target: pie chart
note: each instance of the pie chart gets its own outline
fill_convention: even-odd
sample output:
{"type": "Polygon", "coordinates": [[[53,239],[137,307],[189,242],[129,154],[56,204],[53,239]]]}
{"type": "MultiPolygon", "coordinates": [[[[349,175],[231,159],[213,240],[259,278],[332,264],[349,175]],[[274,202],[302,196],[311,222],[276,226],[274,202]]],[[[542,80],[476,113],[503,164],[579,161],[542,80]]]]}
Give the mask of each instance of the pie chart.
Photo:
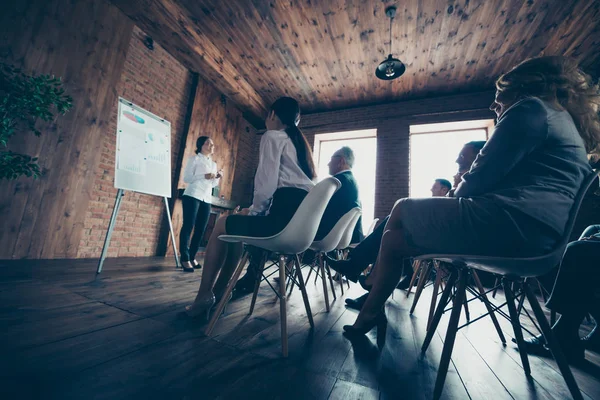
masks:
{"type": "Polygon", "coordinates": [[[144,124],[145,122],[146,121],[142,118],[128,111],[124,111],[123,114],[126,118],[132,121],[140,124],[144,124]]]}

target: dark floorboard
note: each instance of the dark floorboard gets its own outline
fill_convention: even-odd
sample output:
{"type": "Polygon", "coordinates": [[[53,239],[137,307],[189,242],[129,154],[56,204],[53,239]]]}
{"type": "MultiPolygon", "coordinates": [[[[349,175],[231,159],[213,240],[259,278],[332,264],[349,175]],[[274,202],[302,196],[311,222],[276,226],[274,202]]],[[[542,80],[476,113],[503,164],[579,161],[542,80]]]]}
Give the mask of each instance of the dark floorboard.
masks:
{"type": "MultiPolygon", "coordinates": [[[[343,337],[343,325],[354,323],[357,313],[344,307],[344,297],[362,295],[362,290],[354,284],[343,298],[336,284],[337,295],[330,312],[326,312],[321,283],[311,279],[307,284],[315,325],[311,330],[297,287],[289,299],[288,309],[289,359],[280,357],[279,303],[266,284],[262,286],[253,316],[247,316],[250,296],[231,302],[211,337],[205,337],[203,321],[190,319],[183,313],[184,307],[194,299],[201,273],[187,274],[174,270],[171,258],[147,258],[108,259],[102,274],[95,277],[97,260],[0,261],[0,399],[180,399],[428,399],[432,396],[449,313],[445,314],[427,352],[421,355],[432,288],[426,289],[414,314],[408,314],[414,295],[407,298],[404,291],[397,291],[386,307],[389,323],[386,345],[381,350],[376,347],[376,331],[352,342],[343,337]]],[[[525,378],[516,346],[509,340],[513,335],[510,322],[499,318],[508,343],[502,345],[489,319],[484,319],[459,331],[442,398],[447,399],[569,399],[568,391],[553,359],[531,356],[532,379],[525,378]]],[[[587,351],[588,364],[572,369],[586,399],[600,399],[600,356],[587,351]]],[[[485,310],[479,302],[471,302],[472,319],[485,310]]],[[[525,318],[522,323],[531,329],[531,324],[525,318]]],[[[501,291],[495,302],[502,302],[501,291]]]]}

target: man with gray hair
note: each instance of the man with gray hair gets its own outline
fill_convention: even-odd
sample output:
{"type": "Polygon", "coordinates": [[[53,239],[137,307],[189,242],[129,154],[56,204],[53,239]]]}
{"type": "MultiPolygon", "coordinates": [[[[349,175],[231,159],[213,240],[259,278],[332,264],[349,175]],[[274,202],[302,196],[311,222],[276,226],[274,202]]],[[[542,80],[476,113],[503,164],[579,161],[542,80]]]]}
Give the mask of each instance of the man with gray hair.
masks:
{"type": "MultiPolygon", "coordinates": [[[[332,197],[325,211],[318,230],[315,240],[321,240],[328,234],[340,218],[354,207],[361,207],[357,183],[351,171],[354,164],[355,159],[353,150],[349,146],[344,146],[338,150],[332,155],[328,165],[330,175],[338,179],[341,183],[341,187],[332,197]]],[[[358,243],[363,239],[362,222],[360,218],[353,233],[351,243],[358,243]]]]}
{"type": "MultiPolygon", "coordinates": [[[[351,148],[344,146],[335,152],[332,156],[328,164],[329,170],[329,174],[336,177],[341,183],[341,187],[332,197],[323,215],[315,240],[321,240],[327,235],[341,217],[353,208],[362,206],[358,196],[358,187],[355,179],[351,171],[354,163],[354,154],[351,148]]],[[[233,296],[237,298],[253,292],[255,283],[258,278],[256,265],[251,261],[250,265],[245,275],[237,282],[233,296]]],[[[353,233],[351,243],[358,243],[363,240],[362,223],[361,219],[359,219],[353,233]]],[[[315,256],[309,250],[310,255],[315,256]]],[[[255,260],[260,257],[254,257],[255,260]]]]}

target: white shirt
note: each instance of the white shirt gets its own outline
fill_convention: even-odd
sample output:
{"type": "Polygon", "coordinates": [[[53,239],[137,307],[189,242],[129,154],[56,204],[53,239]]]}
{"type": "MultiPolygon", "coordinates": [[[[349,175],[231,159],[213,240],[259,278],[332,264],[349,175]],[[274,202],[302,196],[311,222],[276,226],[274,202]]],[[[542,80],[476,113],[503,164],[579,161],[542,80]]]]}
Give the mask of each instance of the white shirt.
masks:
{"type": "Polygon", "coordinates": [[[183,179],[187,186],[184,192],[184,195],[190,196],[206,203],[211,204],[212,192],[212,187],[219,185],[219,179],[208,179],[204,176],[209,173],[217,174],[217,165],[210,157],[199,153],[188,158],[184,173],[183,179]]]}
{"type": "Polygon", "coordinates": [[[269,130],[262,136],[260,144],[259,162],[254,181],[254,192],[253,203],[250,209],[250,215],[268,214],[268,208],[273,195],[278,188],[285,187],[290,187],[302,189],[308,191],[314,186],[314,182],[303,172],[299,165],[296,150],[293,143],[285,131],[273,130],[269,130]]]}

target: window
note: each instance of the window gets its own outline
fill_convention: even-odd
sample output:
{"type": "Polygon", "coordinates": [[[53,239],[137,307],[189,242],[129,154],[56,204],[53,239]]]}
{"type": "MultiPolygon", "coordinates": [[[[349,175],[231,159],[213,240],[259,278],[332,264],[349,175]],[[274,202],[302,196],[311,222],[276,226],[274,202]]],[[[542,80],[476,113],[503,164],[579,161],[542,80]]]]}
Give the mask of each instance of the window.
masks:
{"type": "Polygon", "coordinates": [[[458,170],[455,162],[460,151],[467,142],[474,141],[487,140],[489,132],[493,126],[494,120],[479,120],[477,121],[468,121],[419,125],[411,125],[410,130],[410,197],[431,197],[431,188],[436,178],[442,178],[453,182],[452,178],[458,170]]]}
{"type": "Polygon", "coordinates": [[[355,157],[355,162],[352,171],[358,184],[360,200],[362,204],[362,220],[363,232],[370,226],[374,218],[375,188],[376,158],[377,148],[376,129],[358,131],[330,133],[315,135],[314,148],[314,156],[316,161],[319,180],[329,176],[328,167],[327,165],[334,152],[344,146],[348,146],[353,150],[355,157]]]}

